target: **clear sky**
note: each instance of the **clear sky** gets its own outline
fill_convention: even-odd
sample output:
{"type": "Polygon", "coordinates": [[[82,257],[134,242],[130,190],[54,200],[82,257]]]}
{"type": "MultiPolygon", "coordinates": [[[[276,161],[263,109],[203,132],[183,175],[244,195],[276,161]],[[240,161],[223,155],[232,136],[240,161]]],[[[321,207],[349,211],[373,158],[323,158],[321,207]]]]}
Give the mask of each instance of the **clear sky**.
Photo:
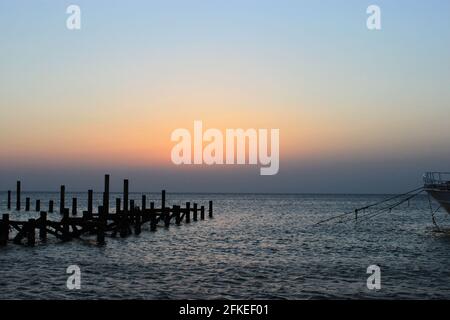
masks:
{"type": "Polygon", "coordinates": [[[364,1],[210,0],[112,1],[0,0],[0,190],[13,189],[15,179],[21,178],[25,189],[54,190],[63,182],[76,191],[101,186],[103,173],[111,173],[118,189],[120,178],[131,178],[135,190],[157,190],[163,187],[175,191],[285,192],[401,192],[420,183],[422,171],[450,170],[450,0],[414,1],[364,1]],[[206,128],[280,128],[280,172],[276,176],[260,177],[258,167],[176,167],[170,160],[170,133],[178,127],[192,128],[193,120],[202,120],[206,128]],[[366,9],[371,3],[381,6],[382,31],[369,31],[366,27],[366,9]],[[66,7],[74,3],[81,7],[81,30],[69,31],[66,27],[66,7]]]}

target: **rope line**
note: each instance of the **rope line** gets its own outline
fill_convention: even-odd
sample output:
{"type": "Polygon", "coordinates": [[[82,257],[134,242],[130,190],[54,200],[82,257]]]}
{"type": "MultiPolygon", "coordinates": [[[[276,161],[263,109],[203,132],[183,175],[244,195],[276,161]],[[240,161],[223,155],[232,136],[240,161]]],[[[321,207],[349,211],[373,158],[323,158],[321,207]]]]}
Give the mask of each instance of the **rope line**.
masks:
{"type": "MultiPolygon", "coordinates": [[[[410,200],[421,193],[425,187],[419,187],[402,194],[396,195],[388,198],[363,207],[358,208],[353,211],[349,211],[320,221],[312,225],[315,226],[331,221],[345,217],[349,216],[350,214],[354,214],[355,218],[352,217],[350,218],[338,221],[337,223],[341,223],[351,221],[349,220],[354,220],[358,221],[358,213],[363,210],[366,210],[387,202],[409,195],[408,197],[392,205],[379,209],[374,212],[369,212],[360,214],[359,218],[368,216],[371,217],[381,214],[383,211],[388,210],[390,211],[399,205],[405,202],[410,200]],[[415,193],[411,195],[411,193],[415,193]]],[[[368,218],[361,220],[363,221],[368,220],[368,218]]]]}

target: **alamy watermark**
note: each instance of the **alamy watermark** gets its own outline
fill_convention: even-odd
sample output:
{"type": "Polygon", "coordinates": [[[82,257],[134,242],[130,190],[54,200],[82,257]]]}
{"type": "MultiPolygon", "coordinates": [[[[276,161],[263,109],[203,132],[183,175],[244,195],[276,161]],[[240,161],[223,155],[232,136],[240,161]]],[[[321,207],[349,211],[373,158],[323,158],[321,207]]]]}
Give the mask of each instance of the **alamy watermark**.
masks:
{"type": "Polygon", "coordinates": [[[251,165],[261,164],[260,175],[274,175],[278,173],[279,169],[279,129],[271,129],[269,134],[269,129],[226,129],[224,134],[220,130],[213,128],[209,128],[203,132],[203,125],[202,121],[194,121],[193,136],[189,130],[184,128],[180,128],[173,131],[171,135],[171,141],[178,142],[172,149],[171,154],[171,159],[174,164],[179,165],[199,165],[203,164],[210,165],[242,165],[246,164],[251,165]],[[270,154],[269,151],[269,141],[270,143],[270,154]]]}
{"type": "Polygon", "coordinates": [[[370,290],[380,290],[381,288],[381,270],[379,266],[375,265],[370,265],[367,269],[367,274],[371,274],[370,275],[367,279],[367,288],[370,290]]]}
{"type": "Polygon", "coordinates": [[[66,25],[67,29],[72,30],[80,30],[81,28],[81,8],[77,5],[69,5],[66,10],[66,14],[70,14],[66,21],[66,25]]]}
{"type": "Polygon", "coordinates": [[[77,265],[71,265],[66,269],[66,273],[71,275],[67,279],[66,283],[66,287],[70,290],[80,290],[81,288],[81,270],[79,266],[77,265]]]}
{"type": "Polygon", "coordinates": [[[381,30],[381,9],[379,6],[375,5],[371,5],[367,8],[366,12],[369,16],[367,19],[366,23],[367,29],[372,30],[381,30]]]}

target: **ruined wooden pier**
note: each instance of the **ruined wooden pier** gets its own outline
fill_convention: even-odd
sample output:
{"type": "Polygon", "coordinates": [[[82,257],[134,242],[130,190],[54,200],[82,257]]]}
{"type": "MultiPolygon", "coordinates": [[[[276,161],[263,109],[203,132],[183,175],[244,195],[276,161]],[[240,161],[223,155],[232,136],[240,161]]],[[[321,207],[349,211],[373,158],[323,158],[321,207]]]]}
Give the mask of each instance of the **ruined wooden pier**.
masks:
{"type": "MultiPolygon", "coordinates": [[[[87,210],[82,212],[82,216],[78,216],[77,203],[77,198],[72,198],[72,211],[65,207],[65,186],[60,187],[60,208],[61,220],[57,221],[48,220],[47,212],[53,213],[54,201],[50,200],[48,206],[48,211],[41,211],[41,203],[38,198],[35,203],[35,211],[40,213],[38,218],[25,221],[19,221],[11,220],[9,214],[3,214],[0,223],[0,247],[11,241],[16,244],[25,244],[33,247],[36,243],[36,232],[41,242],[45,242],[49,234],[62,241],[69,241],[73,239],[80,238],[84,235],[97,237],[97,244],[104,245],[106,236],[115,237],[125,237],[132,234],[140,234],[146,224],[152,232],[159,226],[167,228],[173,223],[179,226],[182,222],[191,223],[191,213],[193,221],[197,221],[200,214],[200,220],[205,220],[205,206],[194,203],[186,202],[184,207],[178,205],[166,206],[166,190],[161,191],[161,207],[156,207],[153,201],[148,208],[146,196],[142,195],[141,207],[136,206],[134,200],[129,200],[129,180],[123,180],[123,198],[115,198],[115,212],[111,212],[110,207],[109,175],[105,175],[105,180],[102,205],[98,207],[97,213],[93,209],[93,190],[88,190],[87,210]]],[[[18,180],[16,192],[16,210],[21,211],[21,184],[18,180]]],[[[213,218],[213,202],[208,201],[208,217],[213,218]]],[[[7,209],[11,210],[11,191],[8,191],[7,209]]],[[[26,198],[25,210],[30,211],[30,198],[26,198]]]]}

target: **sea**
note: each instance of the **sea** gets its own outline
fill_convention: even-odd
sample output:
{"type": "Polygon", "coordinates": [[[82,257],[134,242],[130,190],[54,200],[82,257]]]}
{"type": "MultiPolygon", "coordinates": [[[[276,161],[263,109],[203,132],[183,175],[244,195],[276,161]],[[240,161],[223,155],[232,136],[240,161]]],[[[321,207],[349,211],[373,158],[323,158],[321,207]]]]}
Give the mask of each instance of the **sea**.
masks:
{"type": "MultiPolygon", "coordinates": [[[[432,222],[430,204],[425,194],[418,196],[388,211],[378,212],[374,209],[360,212],[356,221],[353,210],[386,199],[391,195],[237,194],[195,194],[167,193],[167,205],[195,202],[207,206],[209,199],[214,202],[214,217],[203,220],[166,228],[161,225],[153,233],[148,225],[144,225],[141,234],[122,238],[107,237],[104,246],[97,245],[95,237],[89,236],[63,243],[50,235],[46,243],[37,242],[35,247],[10,243],[0,249],[0,299],[435,299],[450,298],[450,238],[448,214],[438,210],[435,215],[436,225],[432,222]],[[80,269],[80,289],[68,286],[71,265],[80,269]],[[373,283],[373,266],[379,267],[379,287],[368,286],[368,282],[373,283]],[[349,212],[342,218],[316,225],[320,221],[349,212]]],[[[26,220],[40,215],[34,209],[35,199],[41,199],[41,210],[47,210],[48,200],[53,199],[58,210],[59,193],[22,193],[22,210],[25,197],[31,197],[31,212],[8,211],[6,207],[6,192],[0,194],[0,213],[10,213],[12,220],[26,220]]],[[[66,201],[70,206],[72,197],[78,197],[78,211],[86,210],[87,193],[66,193],[66,201]]],[[[160,193],[146,193],[147,200],[160,204],[160,193]]],[[[140,206],[141,193],[129,195],[140,206]]],[[[101,194],[95,194],[94,208],[101,203],[101,194]]],[[[61,214],[49,214],[49,219],[60,220],[61,214]]],[[[122,195],[112,193],[111,200],[122,195]]],[[[439,206],[435,203],[431,203],[433,211],[439,206]]]]}

